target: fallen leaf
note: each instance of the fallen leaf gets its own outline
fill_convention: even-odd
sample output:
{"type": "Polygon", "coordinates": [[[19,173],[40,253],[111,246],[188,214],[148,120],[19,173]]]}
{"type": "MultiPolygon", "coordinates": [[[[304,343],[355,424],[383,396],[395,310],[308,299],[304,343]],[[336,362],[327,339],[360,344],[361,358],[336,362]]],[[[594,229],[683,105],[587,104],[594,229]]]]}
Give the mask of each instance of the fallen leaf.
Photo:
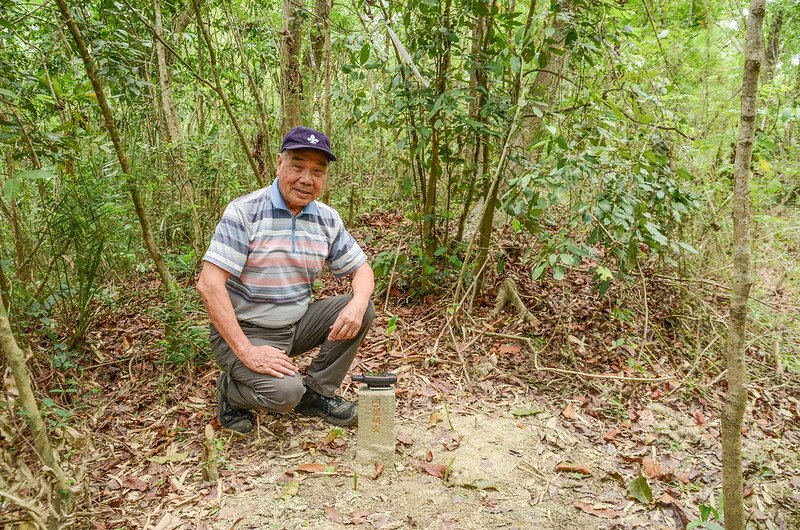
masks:
{"type": "Polygon", "coordinates": [[[293,480],[285,484],[283,488],[281,494],[276,499],[283,500],[289,500],[296,495],[299,489],[299,480],[293,480]]]}
{"type": "Polygon", "coordinates": [[[338,524],[347,524],[345,519],[335,508],[331,506],[325,505],[323,508],[325,513],[330,520],[338,524]]]}
{"type": "Polygon", "coordinates": [[[498,354],[510,354],[515,355],[520,353],[521,349],[520,345],[505,344],[500,346],[498,350],[498,354]]]}
{"type": "Polygon", "coordinates": [[[623,515],[623,513],[612,509],[602,508],[596,508],[589,503],[578,501],[572,505],[584,512],[601,518],[612,519],[617,518],[623,515]]]}
{"type": "Polygon", "coordinates": [[[645,476],[649,478],[657,480],[663,477],[664,473],[664,466],[657,460],[653,458],[645,456],[642,460],[642,471],[645,476]]]}
{"type": "Polygon", "coordinates": [[[127,477],[123,482],[122,487],[139,491],[145,491],[150,487],[147,483],[140,479],[135,477],[127,477]]]}
{"type": "Polygon", "coordinates": [[[335,440],[341,439],[343,436],[343,431],[340,427],[335,427],[329,431],[323,443],[325,445],[330,444],[335,440]]]}
{"type": "Polygon", "coordinates": [[[425,458],[427,462],[431,462],[433,460],[433,456],[432,451],[429,450],[426,454],[425,458]]]}
{"type": "Polygon", "coordinates": [[[402,432],[399,432],[396,437],[397,441],[404,445],[409,446],[410,446],[414,445],[414,441],[411,437],[411,436],[406,433],[402,432]]]}
{"type": "Polygon", "coordinates": [[[335,474],[335,468],[329,465],[318,463],[309,463],[305,464],[302,464],[296,467],[294,471],[309,473],[316,473],[335,474]]]}
{"type": "Polygon", "coordinates": [[[562,414],[563,416],[569,419],[574,419],[576,418],[576,414],[573,407],[573,405],[571,402],[567,404],[567,406],[563,409],[562,414]]]}
{"type": "Polygon", "coordinates": [[[368,519],[371,525],[375,528],[381,528],[387,524],[389,520],[389,515],[385,513],[377,513],[369,516],[368,519]]]}
{"type": "Polygon", "coordinates": [[[667,493],[665,491],[659,498],[656,502],[657,502],[657,504],[669,505],[675,502],[675,499],[667,493]]]}
{"type": "Polygon", "coordinates": [[[643,504],[649,504],[653,502],[653,496],[652,491],[645,476],[641,475],[634,479],[628,484],[627,489],[628,496],[638,501],[643,504]]]}
{"type": "Polygon", "coordinates": [[[695,421],[698,426],[702,426],[706,424],[707,423],[707,419],[701,411],[693,411],[692,415],[695,421]]]}
{"type": "Polygon", "coordinates": [[[276,478],[276,483],[280,484],[284,484],[284,485],[290,482],[294,479],[295,475],[296,474],[292,471],[287,471],[281,475],[277,480],[276,478]]]}
{"type": "Polygon", "coordinates": [[[591,471],[588,466],[584,464],[576,463],[562,462],[555,467],[556,471],[576,473],[587,475],[591,475],[591,471]]]}
{"type": "Polygon", "coordinates": [[[603,437],[604,440],[609,442],[614,440],[620,433],[620,429],[611,429],[604,434],[603,437]]]}
{"type": "Polygon", "coordinates": [[[484,479],[477,479],[470,483],[461,485],[466,488],[481,490],[497,490],[497,486],[492,482],[488,480],[484,479]]]}
{"type": "Polygon", "coordinates": [[[430,415],[428,423],[428,428],[431,428],[443,421],[443,417],[442,416],[438,411],[435,411],[430,415]]]}
{"type": "Polygon", "coordinates": [[[679,504],[673,502],[671,505],[673,518],[678,528],[685,529],[690,522],[688,516],[679,504]]]}
{"type": "Polygon", "coordinates": [[[531,408],[519,408],[521,409],[516,409],[511,412],[513,416],[522,417],[537,415],[542,413],[545,411],[531,408]]]}
{"type": "Polygon", "coordinates": [[[656,421],[654,413],[650,409],[645,409],[638,413],[638,418],[637,420],[640,426],[644,427],[648,427],[654,425],[656,421]]]}
{"type": "Polygon", "coordinates": [[[440,441],[445,448],[446,449],[452,451],[458,448],[463,437],[461,434],[454,433],[448,431],[443,437],[440,441]]]}
{"type": "Polygon", "coordinates": [[[427,462],[422,463],[422,469],[430,475],[436,478],[443,478],[446,470],[446,466],[444,465],[427,462]]]}
{"type": "Polygon", "coordinates": [[[375,471],[372,477],[373,480],[379,478],[383,471],[384,467],[384,465],[380,462],[376,462],[375,465],[375,471]]]}

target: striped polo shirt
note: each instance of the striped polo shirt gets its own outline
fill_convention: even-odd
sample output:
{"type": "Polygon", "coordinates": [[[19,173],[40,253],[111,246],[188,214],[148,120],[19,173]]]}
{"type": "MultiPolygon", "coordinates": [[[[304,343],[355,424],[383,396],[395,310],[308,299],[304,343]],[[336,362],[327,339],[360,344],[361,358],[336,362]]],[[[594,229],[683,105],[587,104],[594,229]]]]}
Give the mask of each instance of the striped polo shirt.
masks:
{"type": "Polygon", "coordinates": [[[311,297],[314,281],[326,263],[336,277],[349,275],[366,262],[366,256],[349,232],[345,229],[340,216],[333,208],[316,201],[307,204],[295,218],[288,208],[280,194],[277,177],[272,185],[234,200],[227,207],[216,229],[209,247],[203,259],[231,273],[226,285],[238,320],[269,328],[283,327],[295,323],[304,315],[311,297]]]}

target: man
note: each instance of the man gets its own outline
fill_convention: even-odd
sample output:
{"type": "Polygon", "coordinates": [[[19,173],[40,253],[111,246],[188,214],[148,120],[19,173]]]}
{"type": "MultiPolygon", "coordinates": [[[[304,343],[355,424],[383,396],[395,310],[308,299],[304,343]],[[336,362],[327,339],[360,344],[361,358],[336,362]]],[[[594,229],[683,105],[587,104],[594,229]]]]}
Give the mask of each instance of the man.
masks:
{"type": "Polygon", "coordinates": [[[222,427],[244,433],[253,429],[253,409],[280,412],[295,410],[300,414],[321,416],[330,423],[343,426],[357,423],[357,406],[335,395],[373,318],[375,310],[370,298],[374,288],[374,276],[363,251],[344,227],[337,211],[316,201],[325,187],[329,163],[336,160],[324,133],[305,127],[295,127],[284,137],[277,160],[277,177],[271,186],[236,199],[227,206],[206,254],[197,286],[210,317],[212,353],[223,370],[217,381],[218,419],[222,427]],[[325,263],[336,276],[350,276],[352,293],[310,303],[313,283],[325,263]],[[319,346],[320,350],[302,379],[291,358],[319,346]]]}

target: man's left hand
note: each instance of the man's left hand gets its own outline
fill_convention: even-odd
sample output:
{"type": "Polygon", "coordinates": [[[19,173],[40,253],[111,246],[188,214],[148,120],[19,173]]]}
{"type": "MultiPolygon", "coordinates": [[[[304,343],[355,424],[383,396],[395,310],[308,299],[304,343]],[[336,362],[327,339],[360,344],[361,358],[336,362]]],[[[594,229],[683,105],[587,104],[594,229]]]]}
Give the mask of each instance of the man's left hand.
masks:
{"type": "Polygon", "coordinates": [[[329,340],[346,340],[354,338],[358,333],[361,328],[363,322],[363,318],[367,308],[368,302],[363,303],[353,299],[342,309],[332,327],[328,337],[329,340]]]}

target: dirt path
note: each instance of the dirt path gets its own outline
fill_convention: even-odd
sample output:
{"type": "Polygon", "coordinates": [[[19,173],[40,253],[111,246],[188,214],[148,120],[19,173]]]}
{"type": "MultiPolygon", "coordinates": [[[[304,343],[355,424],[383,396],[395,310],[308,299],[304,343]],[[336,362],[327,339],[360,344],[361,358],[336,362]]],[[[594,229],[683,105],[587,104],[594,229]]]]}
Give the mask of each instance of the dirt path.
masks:
{"type": "MultiPolygon", "coordinates": [[[[700,503],[715,505],[714,492],[719,490],[719,464],[715,456],[717,443],[713,438],[713,425],[699,426],[695,420],[655,403],[631,425],[596,433],[596,421],[573,408],[552,414],[544,406],[516,401],[491,410],[450,410],[449,417],[444,408],[401,420],[398,426],[398,464],[375,478],[353,474],[356,430],[347,430],[334,441],[321,421],[301,422],[288,452],[276,455],[265,440],[263,451],[226,479],[238,483],[239,492],[224,497],[216,514],[208,522],[211,528],[358,528],[541,528],[552,529],[641,528],[677,528],[698,517],[700,503]],[[628,498],[627,485],[643,471],[655,501],[645,504],[628,498]]],[[[770,473],[762,471],[749,498],[756,511],[756,524],[768,528],[795,528],[800,501],[795,492],[800,469],[797,431],[780,443],[750,439],[745,453],[766,465],[774,458],[781,458],[770,473]]]]}

